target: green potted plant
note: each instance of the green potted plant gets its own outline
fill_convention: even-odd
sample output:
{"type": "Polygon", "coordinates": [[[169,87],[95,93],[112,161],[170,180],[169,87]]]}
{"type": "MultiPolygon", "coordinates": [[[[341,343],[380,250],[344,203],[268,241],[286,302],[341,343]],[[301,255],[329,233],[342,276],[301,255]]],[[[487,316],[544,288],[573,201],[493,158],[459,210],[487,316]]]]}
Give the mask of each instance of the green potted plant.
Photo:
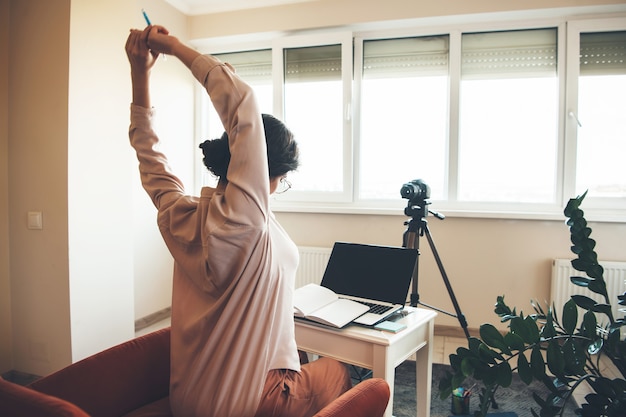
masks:
{"type": "MultiPolygon", "coordinates": [[[[567,402],[574,401],[572,394],[584,382],[588,383],[592,390],[585,398],[585,402],[576,409],[576,415],[588,417],[605,416],[609,417],[626,416],[626,341],[621,335],[621,328],[626,325],[624,317],[617,318],[613,316],[602,268],[598,263],[594,240],[590,238],[591,232],[580,206],[587,193],[570,200],[564,211],[571,234],[572,252],[577,256],[571,263],[575,270],[585,272],[587,276],[570,276],[571,282],[603,297],[604,301],[599,303],[584,295],[572,295],[558,316],[553,304],[542,307],[538,302],[531,302],[534,313],[527,315],[510,308],[504,301],[504,296],[497,297],[494,311],[502,321],[508,323],[507,332],[501,332],[491,324],[480,325],[480,337],[469,337],[467,347],[458,348],[455,354],[450,355],[451,370],[439,384],[441,398],[445,399],[470,376],[481,385],[479,394],[480,408],[474,412],[474,416],[485,416],[490,408],[496,404],[495,394],[499,387],[507,388],[512,382],[513,372],[517,372],[522,382],[529,384],[534,380],[539,380],[548,388],[545,398],[532,394],[540,410],[531,409],[533,416],[563,416],[567,402]],[[612,378],[603,375],[599,366],[599,360],[609,360],[622,377],[612,378]],[[579,306],[585,313],[579,318],[579,306]]],[[[626,292],[613,301],[626,306],[626,292]]]]}

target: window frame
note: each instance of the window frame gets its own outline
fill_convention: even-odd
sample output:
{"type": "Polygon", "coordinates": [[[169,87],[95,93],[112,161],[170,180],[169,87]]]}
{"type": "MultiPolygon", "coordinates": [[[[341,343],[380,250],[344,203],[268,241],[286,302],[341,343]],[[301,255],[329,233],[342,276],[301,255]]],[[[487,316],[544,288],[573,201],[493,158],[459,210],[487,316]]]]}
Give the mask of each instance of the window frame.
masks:
{"type": "MultiPolygon", "coordinates": [[[[576,195],[576,173],[578,138],[578,81],[580,73],[579,55],[580,47],[580,34],[590,32],[603,32],[626,31],[626,19],[618,17],[604,18],[572,20],[567,23],[567,66],[568,72],[565,82],[565,101],[563,115],[565,127],[564,162],[563,172],[572,172],[573,174],[568,177],[564,175],[563,182],[564,202],[568,196],[576,195]]],[[[621,222],[625,222],[626,216],[626,198],[600,198],[589,195],[585,198],[586,210],[599,219],[616,217],[621,222]]]]}
{"type": "Polygon", "coordinates": [[[352,59],[344,59],[346,56],[352,58],[352,31],[334,31],[330,33],[297,35],[277,38],[272,44],[273,58],[272,62],[274,89],[274,115],[284,121],[285,110],[284,105],[285,82],[284,71],[284,50],[292,48],[302,48],[329,45],[341,45],[342,67],[343,124],[342,129],[343,144],[342,149],[343,174],[342,191],[337,193],[323,192],[311,192],[299,191],[294,187],[287,193],[272,196],[275,207],[305,206],[311,203],[316,204],[349,204],[353,199],[353,182],[351,178],[353,167],[352,153],[353,149],[352,136],[352,78],[353,70],[352,59]]]}
{"type": "MultiPolygon", "coordinates": [[[[432,209],[457,217],[562,220],[562,210],[568,199],[575,196],[576,138],[575,119],[571,115],[576,114],[579,47],[577,31],[599,31],[626,30],[626,20],[622,17],[607,17],[567,19],[566,15],[543,19],[472,22],[468,24],[459,23],[424,26],[407,24],[399,29],[392,29],[378,23],[375,30],[320,30],[292,35],[275,34],[254,42],[239,42],[219,47],[204,44],[202,48],[205,53],[216,53],[271,48],[274,90],[274,113],[281,119],[284,114],[284,90],[283,49],[341,43],[343,60],[342,69],[344,80],[344,168],[344,191],[340,198],[330,198],[322,193],[309,193],[293,190],[271,199],[274,211],[317,213],[342,213],[396,215],[402,214],[406,201],[402,200],[399,193],[402,184],[398,184],[398,200],[359,200],[357,195],[359,187],[360,89],[362,81],[363,44],[365,40],[438,35],[447,34],[450,40],[448,109],[447,170],[445,177],[445,201],[432,201],[432,209]],[[553,204],[463,202],[457,201],[459,155],[458,151],[461,42],[462,34],[471,32],[521,30],[540,28],[557,28],[557,72],[559,80],[557,158],[555,162],[556,186],[553,204]]],[[[626,199],[588,199],[591,203],[586,211],[589,218],[597,221],[624,222],[626,217],[626,199]]],[[[203,112],[199,108],[198,121],[203,112]]]]}

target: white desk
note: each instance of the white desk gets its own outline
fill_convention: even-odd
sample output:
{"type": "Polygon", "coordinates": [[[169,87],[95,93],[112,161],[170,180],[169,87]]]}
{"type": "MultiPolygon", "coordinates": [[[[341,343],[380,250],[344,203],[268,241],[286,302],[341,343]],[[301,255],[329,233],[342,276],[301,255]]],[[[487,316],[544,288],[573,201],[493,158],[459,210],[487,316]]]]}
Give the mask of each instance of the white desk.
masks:
{"type": "Polygon", "coordinates": [[[421,308],[405,307],[411,313],[397,321],[407,324],[407,328],[395,334],[353,325],[340,330],[296,320],[295,332],[298,348],[304,351],[326,357],[330,357],[340,361],[373,370],[373,377],[385,379],[390,387],[391,396],[384,417],[392,417],[395,368],[414,353],[416,354],[416,391],[417,417],[429,417],[432,373],[432,347],[435,312],[421,308]]]}

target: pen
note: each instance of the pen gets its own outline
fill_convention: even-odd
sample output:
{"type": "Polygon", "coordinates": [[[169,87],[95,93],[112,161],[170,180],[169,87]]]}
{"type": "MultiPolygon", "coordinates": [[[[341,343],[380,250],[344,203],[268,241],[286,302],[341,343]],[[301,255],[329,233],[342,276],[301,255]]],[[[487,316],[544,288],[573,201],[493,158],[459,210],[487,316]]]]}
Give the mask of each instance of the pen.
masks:
{"type": "MultiPolygon", "coordinates": [[[[145,20],[148,26],[150,26],[152,25],[150,20],[147,14],[144,9],[142,9],[142,13],[145,20]]],[[[167,59],[165,54],[162,54],[164,62],[167,59]]]]}
{"type": "Polygon", "coordinates": [[[142,9],[142,13],[145,20],[148,26],[152,25],[151,24],[151,22],[147,14],[144,9],[142,9]]]}

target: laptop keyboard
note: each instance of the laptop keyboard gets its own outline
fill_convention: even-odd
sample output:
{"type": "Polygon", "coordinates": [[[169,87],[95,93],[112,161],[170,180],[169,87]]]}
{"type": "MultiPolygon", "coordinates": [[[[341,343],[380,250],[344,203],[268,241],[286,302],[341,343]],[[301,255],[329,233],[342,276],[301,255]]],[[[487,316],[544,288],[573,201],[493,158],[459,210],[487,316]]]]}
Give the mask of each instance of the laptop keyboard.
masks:
{"type": "Polygon", "coordinates": [[[363,301],[357,301],[359,302],[366,305],[370,308],[368,312],[369,313],[378,314],[382,314],[388,311],[392,308],[392,306],[376,304],[376,303],[365,302],[363,301]]]}
{"type": "Polygon", "coordinates": [[[369,307],[368,313],[379,314],[377,315],[383,314],[393,308],[393,306],[377,304],[377,303],[368,302],[359,300],[351,300],[365,305],[369,307]]]}
{"type": "Polygon", "coordinates": [[[364,304],[368,305],[370,308],[369,313],[380,314],[382,314],[388,311],[393,307],[390,306],[377,304],[373,303],[369,303],[365,302],[364,304]]]}

